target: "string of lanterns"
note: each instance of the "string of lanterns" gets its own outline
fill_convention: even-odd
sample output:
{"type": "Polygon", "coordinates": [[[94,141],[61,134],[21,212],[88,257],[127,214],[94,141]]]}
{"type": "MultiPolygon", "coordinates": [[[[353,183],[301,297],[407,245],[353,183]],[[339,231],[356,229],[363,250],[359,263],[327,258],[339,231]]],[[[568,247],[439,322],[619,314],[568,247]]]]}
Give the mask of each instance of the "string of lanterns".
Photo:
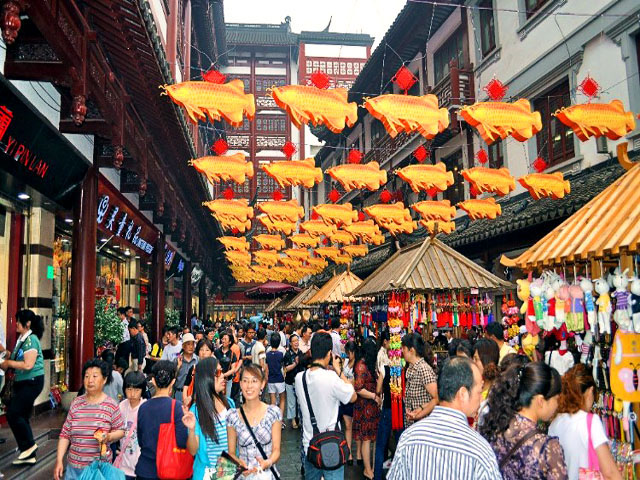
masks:
{"type": "MultiPolygon", "coordinates": [[[[394,196],[385,188],[380,194],[381,203],[365,207],[362,212],[355,211],[350,203],[336,204],[341,195],[335,190],[328,196],[333,203],[314,205],[310,220],[299,223],[304,217],[304,209],[294,200],[282,201],[282,194],[276,190],[273,201],[259,202],[256,213],[246,199],[233,199],[233,189],[227,188],[221,198],[203,203],[226,231],[235,234],[219,238],[233,274],[237,281],[300,280],[305,276],[319,273],[328,266],[327,260],[346,265],[369,252],[367,244],[379,245],[385,242],[381,227],[393,235],[412,232],[419,227],[402,200],[390,203],[394,196]],[[254,217],[270,232],[253,237],[262,249],[251,251],[246,238],[233,236],[250,230],[254,217]],[[295,247],[282,251],[286,245],[283,233],[295,247]]],[[[161,87],[164,93],[185,110],[191,122],[223,120],[235,127],[242,125],[244,117],[253,121],[256,112],[254,95],[244,92],[244,83],[238,79],[227,82],[223,74],[214,70],[203,75],[203,81],[189,81],[161,87]]],[[[405,94],[387,94],[365,99],[363,107],[382,124],[392,138],[401,133],[418,133],[428,140],[450,127],[449,110],[440,107],[436,95],[411,96],[406,93],[417,80],[403,65],[392,79],[405,94]]],[[[311,85],[290,85],[269,89],[272,98],[298,128],[305,124],[323,125],[336,134],[354,125],[358,117],[358,105],[348,101],[348,91],[343,88],[328,89],[329,79],[323,72],[314,72],[311,85]]],[[[449,200],[425,200],[409,206],[421,216],[419,223],[431,233],[451,233],[455,228],[456,207],[465,211],[471,220],[494,219],[503,212],[494,198],[476,199],[483,192],[503,196],[515,190],[516,181],[507,168],[473,167],[459,171],[468,184],[473,198],[451,205],[449,200]]],[[[532,110],[530,102],[523,98],[510,102],[502,102],[508,88],[494,78],[484,88],[490,100],[462,107],[458,113],[489,145],[510,136],[521,143],[528,140],[542,130],[541,113],[532,110]]],[[[386,184],[388,173],[375,162],[361,164],[362,152],[350,150],[346,163],[323,170],[315,166],[315,159],[291,160],[296,148],[290,143],[282,149],[289,160],[271,162],[259,167],[282,188],[298,186],[311,189],[328,174],[348,192],[355,189],[378,190],[386,184]]],[[[563,108],[552,114],[582,141],[603,136],[615,141],[635,129],[635,114],[625,110],[621,101],[614,100],[607,104],[590,102],[600,92],[598,83],[588,76],[577,88],[589,98],[589,102],[563,108]]],[[[228,145],[219,138],[211,148],[215,154],[191,160],[190,164],[212,183],[231,182],[242,184],[255,173],[253,163],[240,152],[227,156],[228,145]]],[[[425,192],[432,198],[454,184],[454,174],[442,163],[424,164],[430,153],[421,145],[412,155],[418,161],[393,172],[415,192],[425,192]]],[[[535,200],[543,198],[559,199],[570,193],[570,185],[561,172],[543,173],[548,164],[539,157],[533,164],[536,171],[516,179],[535,200]]],[[[480,164],[488,162],[488,154],[482,148],[476,156],[480,164]]]]}

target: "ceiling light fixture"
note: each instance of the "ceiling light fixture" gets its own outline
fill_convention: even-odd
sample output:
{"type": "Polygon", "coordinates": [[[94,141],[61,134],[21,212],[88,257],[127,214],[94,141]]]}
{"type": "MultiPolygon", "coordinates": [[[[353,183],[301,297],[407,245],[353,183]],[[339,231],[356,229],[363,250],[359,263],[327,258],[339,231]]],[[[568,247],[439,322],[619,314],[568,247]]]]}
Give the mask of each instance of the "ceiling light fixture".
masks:
{"type": "Polygon", "coordinates": [[[30,199],[30,195],[29,195],[26,193],[19,193],[17,196],[18,199],[22,200],[26,200],[30,199]]]}

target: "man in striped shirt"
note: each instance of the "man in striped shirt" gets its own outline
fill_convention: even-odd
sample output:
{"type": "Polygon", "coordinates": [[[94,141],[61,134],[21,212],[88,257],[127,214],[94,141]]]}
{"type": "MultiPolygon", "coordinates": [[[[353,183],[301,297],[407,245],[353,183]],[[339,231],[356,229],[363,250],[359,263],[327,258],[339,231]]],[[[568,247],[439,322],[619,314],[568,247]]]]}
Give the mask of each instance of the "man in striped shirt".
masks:
{"type": "Polygon", "coordinates": [[[474,417],[480,405],[483,385],[482,376],[477,366],[466,357],[453,357],[444,363],[437,383],[440,402],[426,418],[417,422],[405,431],[401,437],[387,479],[392,480],[422,479],[437,480],[493,480],[502,478],[494,453],[487,441],[468,426],[467,417],[474,417]]]}

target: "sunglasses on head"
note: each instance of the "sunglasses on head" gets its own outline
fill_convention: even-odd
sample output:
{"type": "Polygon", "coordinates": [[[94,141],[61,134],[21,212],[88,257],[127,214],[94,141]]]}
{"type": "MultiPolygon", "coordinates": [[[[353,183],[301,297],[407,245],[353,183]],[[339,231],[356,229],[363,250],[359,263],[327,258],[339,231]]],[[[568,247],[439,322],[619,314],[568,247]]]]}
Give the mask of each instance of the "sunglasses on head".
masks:
{"type": "Polygon", "coordinates": [[[222,374],[223,373],[221,369],[217,369],[215,373],[215,377],[220,377],[222,374]]]}

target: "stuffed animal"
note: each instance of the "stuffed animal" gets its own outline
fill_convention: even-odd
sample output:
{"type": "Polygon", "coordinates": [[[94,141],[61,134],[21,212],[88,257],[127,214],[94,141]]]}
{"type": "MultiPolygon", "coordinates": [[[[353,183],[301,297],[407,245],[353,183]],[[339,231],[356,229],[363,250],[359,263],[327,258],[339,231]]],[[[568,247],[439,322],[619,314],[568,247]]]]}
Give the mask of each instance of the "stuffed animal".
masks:
{"type": "Polygon", "coordinates": [[[581,288],[578,284],[573,284],[569,287],[570,301],[570,311],[567,315],[567,330],[575,332],[580,332],[584,331],[584,294],[581,288]]]}
{"type": "Polygon", "coordinates": [[[526,279],[516,279],[517,287],[517,296],[519,300],[523,302],[520,311],[521,314],[524,315],[526,314],[530,297],[530,282],[526,279]]]}
{"type": "MultiPolygon", "coordinates": [[[[551,331],[554,327],[555,320],[556,314],[556,304],[555,291],[553,288],[552,284],[548,283],[546,285],[546,289],[544,293],[547,305],[547,312],[544,323],[544,331],[551,331]]],[[[532,332],[531,331],[532,335],[536,335],[537,333],[532,332]]]]}
{"type": "Polygon", "coordinates": [[[542,279],[539,278],[530,283],[530,295],[532,300],[533,312],[528,309],[527,315],[529,320],[535,322],[541,329],[543,325],[543,317],[544,319],[542,304],[543,283],[542,279]]]}
{"type": "Polygon", "coordinates": [[[570,298],[569,287],[564,281],[560,286],[556,292],[556,298],[555,313],[556,313],[554,326],[559,329],[566,320],[566,315],[570,310],[570,298]]]}
{"type": "Polygon", "coordinates": [[[580,287],[583,291],[585,308],[587,315],[587,321],[591,332],[595,332],[595,325],[597,318],[594,299],[593,296],[593,283],[587,278],[582,278],[580,281],[580,287]]]}
{"type": "Polygon", "coordinates": [[[627,276],[628,269],[626,269],[622,272],[618,272],[613,275],[613,283],[615,290],[612,295],[616,298],[616,304],[613,316],[614,320],[623,331],[629,331],[631,328],[631,322],[628,311],[629,303],[629,293],[627,290],[629,279],[627,276]]]}
{"type": "Polygon", "coordinates": [[[599,295],[596,301],[598,308],[598,325],[599,333],[604,334],[606,333],[611,334],[610,316],[611,318],[611,299],[609,293],[609,284],[604,278],[595,279],[595,291],[599,295]]]}
{"type": "MultiPolygon", "coordinates": [[[[579,351],[581,355],[580,359],[581,363],[586,364],[588,363],[589,354],[593,343],[593,334],[591,330],[588,330],[586,333],[584,338],[581,343],[579,347],[579,351]]],[[[575,338],[579,338],[578,336],[575,338]]]]}
{"type": "Polygon", "coordinates": [[[631,291],[629,304],[633,326],[633,328],[636,333],[640,333],[640,280],[637,276],[632,278],[630,285],[630,291],[631,291]]]}

